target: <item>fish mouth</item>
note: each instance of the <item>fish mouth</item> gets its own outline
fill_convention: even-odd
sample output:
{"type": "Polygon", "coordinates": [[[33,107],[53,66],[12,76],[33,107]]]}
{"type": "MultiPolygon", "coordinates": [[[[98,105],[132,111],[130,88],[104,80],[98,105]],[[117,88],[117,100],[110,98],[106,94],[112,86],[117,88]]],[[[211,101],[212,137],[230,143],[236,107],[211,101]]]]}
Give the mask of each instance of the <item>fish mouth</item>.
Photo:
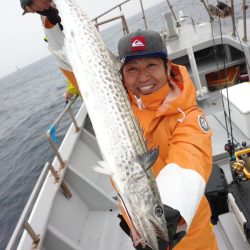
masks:
{"type": "Polygon", "coordinates": [[[154,250],[158,250],[159,248],[158,243],[159,237],[167,242],[169,241],[168,233],[166,225],[163,225],[163,223],[160,223],[154,216],[150,216],[150,218],[141,220],[140,222],[140,226],[138,231],[141,236],[141,238],[138,238],[137,241],[138,244],[145,245],[145,244],[152,248],[154,250]]]}
{"type": "Polygon", "coordinates": [[[166,238],[166,230],[162,230],[162,228],[158,226],[152,221],[150,221],[153,227],[154,232],[157,237],[168,241],[169,240],[168,238],[168,234],[166,238]]]}

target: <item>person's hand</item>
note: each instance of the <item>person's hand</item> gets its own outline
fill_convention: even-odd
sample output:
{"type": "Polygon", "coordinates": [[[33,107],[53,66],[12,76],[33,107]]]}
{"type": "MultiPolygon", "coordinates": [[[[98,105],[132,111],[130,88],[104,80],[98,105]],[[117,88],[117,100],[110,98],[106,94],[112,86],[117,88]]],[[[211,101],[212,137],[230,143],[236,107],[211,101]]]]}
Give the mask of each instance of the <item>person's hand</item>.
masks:
{"type": "Polygon", "coordinates": [[[64,98],[66,102],[67,102],[72,99],[72,96],[67,90],[64,94],[64,98]]]}
{"type": "Polygon", "coordinates": [[[55,4],[50,0],[20,0],[21,2],[21,6],[24,10],[24,11],[28,13],[32,13],[40,11],[48,10],[51,7],[55,8],[55,4]]]}

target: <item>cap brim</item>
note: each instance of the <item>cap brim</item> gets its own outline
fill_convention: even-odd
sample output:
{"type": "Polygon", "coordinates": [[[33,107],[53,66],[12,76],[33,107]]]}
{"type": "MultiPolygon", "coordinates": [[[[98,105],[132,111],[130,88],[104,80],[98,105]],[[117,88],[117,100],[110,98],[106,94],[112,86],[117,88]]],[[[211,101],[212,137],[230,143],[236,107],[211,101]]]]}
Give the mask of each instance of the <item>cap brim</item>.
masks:
{"type": "Polygon", "coordinates": [[[127,58],[124,58],[124,62],[127,62],[134,59],[145,57],[159,57],[163,59],[167,59],[167,54],[166,54],[162,52],[152,52],[150,53],[142,53],[134,55],[129,55],[125,57],[127,58]]]}

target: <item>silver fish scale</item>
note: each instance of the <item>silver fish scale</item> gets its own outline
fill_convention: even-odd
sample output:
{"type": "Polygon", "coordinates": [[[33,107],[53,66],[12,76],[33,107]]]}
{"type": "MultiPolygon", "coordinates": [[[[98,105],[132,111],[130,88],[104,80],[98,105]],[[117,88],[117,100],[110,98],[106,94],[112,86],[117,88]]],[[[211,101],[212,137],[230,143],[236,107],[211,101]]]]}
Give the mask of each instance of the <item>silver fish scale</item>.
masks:
{"type": "Polygon", "coordinates": [[[146,173],[140,164],[136,162],[136,156],[146,152],[146,146],[141,131],[132,111],[131,106],[128,100],[126,91],[121,81],[116,64],[111,59],[110,54],[102,40],[99,33],[83,11],[77,5],[74,0],[54,0],[61,16],[64,29],[67,56],[75,74],[84,102],[93,125],[99,146],[102,152],[103,157],[107,164],[124,203],[129,212],[136,227],[145,240],[150,243],[153,249],[158,249],[157,241],[152,222],[159,228],[167,241],[168,238],[164,216],[157,217],[154,210],[155,206],[162,206],[157,186],[151,170],[146,173]]]}

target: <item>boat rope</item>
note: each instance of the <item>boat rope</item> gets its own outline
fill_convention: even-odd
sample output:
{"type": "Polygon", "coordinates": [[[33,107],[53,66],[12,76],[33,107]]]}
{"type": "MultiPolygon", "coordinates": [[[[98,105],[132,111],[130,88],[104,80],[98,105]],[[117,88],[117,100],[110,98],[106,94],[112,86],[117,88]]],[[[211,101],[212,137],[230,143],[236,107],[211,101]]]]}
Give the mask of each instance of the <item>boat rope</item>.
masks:
{"type": "MultiPolygon", "coordinates": [[[[227,72],[226,63],[225,46],[223,39],[222,30],[221,18],[219,14],[219,20],[220,34],[220,38],[223,49],[222,52],[223,64],[223,68],[225,72],[225,81],[226,89],[227,103],[228,115],[230,130],[231,134],[231,139],[228,135],[228,140],[230,143],[230,138],[233,145],[233,131],[231,115],[230,101],[229,98],[228,87],[227,72]]],[[[232,148],[232,154],[234,154],[234,145],[232,148]]],[[[223,100],[222,93],[222,87],[221,89],[221,96],[223,100]]],[[[226,116],[226,112],[224,109],[225,116],[226,116]]],[[[217,0],[217,4],[219,4],[219,1],[217,0]]],[[[226,117],[224,118],[226,119],[226,117]]],[[[229,135],[229,131],[228,134],[229,135]]]]}
{"type": "MultiPolygon", "coordinates": [[[[228,117],[230,129],[231,135],[231,139],[228,135],[228,141],[230,145],[232,143],[232,146],[230,147],[232,151],[231,152],[231,158],[234,154],[235,148],[233,142],[234,138],[233,134],[233,130],[231,114],[230,102],[229,98],[228,89],[228,84],[227,77],[225,77],[226,81],[226,89],[227,101],[228,117]],[[231,140],[231,143],[230,142],[231,140]]],[[[219,14],[219,20],[220,32],[220,36],[221,42],[223,49],[223,68],[225,72],[225,76],[227,76],[226,60],[225,49],[225,45],[223,40],[222,31],[221,18],[219,14]]],[[[225,120],[227,116],[225,109],[224,111],[225,115],[225,120]]],[[[222,87],[221,90],[221,97],[223,100],[222,93],[222,87]]],[[[217,0],[217,4],[219,4],[219,1],[217,0]]],[[[229,133],[227,134],[229,135],[229,133]]]]}
{"type": "MultiPolygon", "coordinates": [[[[233,131],[231,115],[230,103],[229,98],[228,88],[227,71],[226,64],[225,45],[223,40],[222,27],[221,20],[220,15],[218,16],[219,20],[220,37],[222,48],[222,53],[223,67],[225,78],[226,95],[227,99],[227,103],[228,115],[227,115],[222,93],[222,84],[220,81],[220,93],[223,109],[224,116],[226,129],[228,140],[228,144],[225,145],[225,149],[227,145],[227,147],[230,148],[229,155],[230,153],[231,158],[233,157],[235,149],[234,141],[236,141],[233,135],[233,131]]],[[[213,29],[213,21],[210,17],[210,22],[212,35],[214,52],[215,56],[217,71],[218,77],[218,81],[219,79],[219,58],[216,44],[213,29]]],[[[217,4],[219,4],[218,0],[217,0],[217,4]]]]}
{"type": "MultiPolygon", "coordinates": [[[[216,65],[217,71],[217,77],[219,80],[219,58],[217,48],[215,42],[214,32],[213,29],[212,19],[210,19],[211,33],[212,33],[213,45],[214,52],[216,65]]],[[[229,137],[229,133],[228,124],[226,116],[226,113],[224,100],[225,99],[221,98],[223,109],[224,116],[226,129],[227,135],[228,139],[229,137]]],[[[220,95],[222,98],[222,85],[221,81],[219,81],[220,87],[220,95]]]]}

